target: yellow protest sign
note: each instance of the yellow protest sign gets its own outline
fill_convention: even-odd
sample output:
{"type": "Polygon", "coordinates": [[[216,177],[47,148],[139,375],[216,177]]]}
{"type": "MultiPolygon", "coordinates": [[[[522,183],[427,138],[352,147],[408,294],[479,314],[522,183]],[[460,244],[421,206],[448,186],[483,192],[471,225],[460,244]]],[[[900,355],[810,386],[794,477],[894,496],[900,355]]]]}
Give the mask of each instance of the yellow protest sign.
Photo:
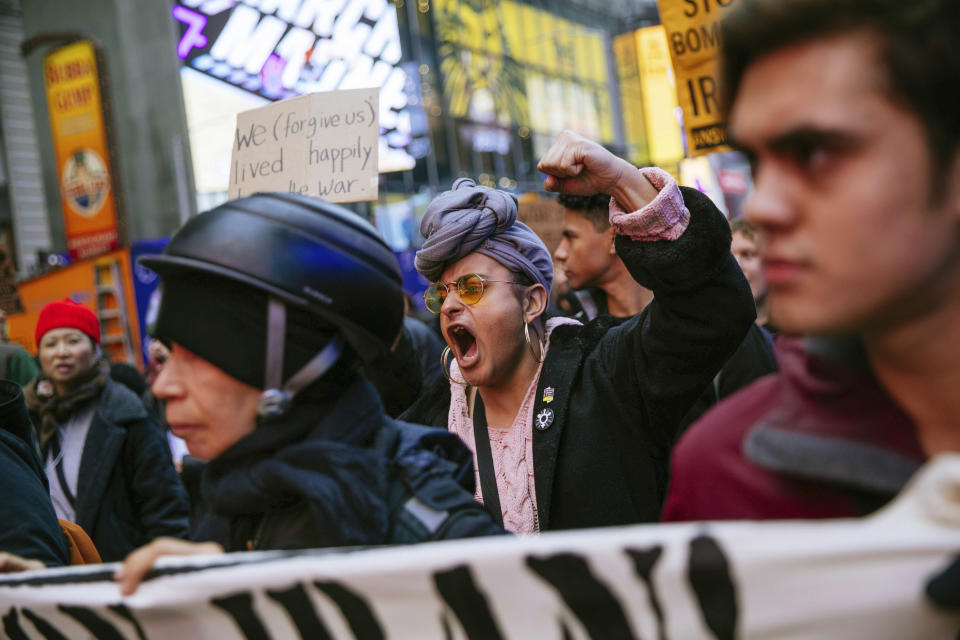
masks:
{"type": "Polygon", "coordinates": [[[232,153],[228,194],[231,199],[263,191],[291,192],[319,197],[330,202],[372,201],[378,199],[379,89],[372,88],[307,94],[238,114],[232,153]]]}
{"type": "Polygon", "coordinates": [[[729,150],[726,141],[726,126],[720,111],[718,58],[720,50],[720,21],[723,14],[736,0],[658,0],[661,21],[667,32],[667,38],[675,75],[678,97],[683,113],[685,130],[690,156],[694,157],[712,152],[729,150]]]}

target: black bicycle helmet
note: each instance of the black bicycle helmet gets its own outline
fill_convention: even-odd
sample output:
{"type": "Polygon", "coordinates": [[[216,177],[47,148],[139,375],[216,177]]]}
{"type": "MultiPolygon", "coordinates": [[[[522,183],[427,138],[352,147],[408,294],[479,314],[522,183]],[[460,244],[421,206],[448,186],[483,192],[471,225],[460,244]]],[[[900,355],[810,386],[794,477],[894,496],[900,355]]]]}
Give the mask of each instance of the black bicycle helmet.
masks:
{"type": "MultiPolygon", "coordinates": [[[[188,221],[173,237],[162,255],[141,256],[139,262],[164,277],[181,278],[201,273],[222,278],[263,291],[271,302],[271,333],[275,337],[287,304],[309,312],[333,327],[345,343],[364,361],[371,361],[391,349],[403,329],[404,303],[401,274],[395,257],[373,226],[347,209],[311,197],[285,193],[260,193],[225,203],[188,221]],[[274,320],[274,314],[280,314],[279,325],[274,320]]],[[[268,339],[268,369],[283,366],[273,363],[268,339]]],[[[276,376],[266,387],[279,387],[276,376]]],[[[283,337],[280,330],[281,354],[283,337]]]]}

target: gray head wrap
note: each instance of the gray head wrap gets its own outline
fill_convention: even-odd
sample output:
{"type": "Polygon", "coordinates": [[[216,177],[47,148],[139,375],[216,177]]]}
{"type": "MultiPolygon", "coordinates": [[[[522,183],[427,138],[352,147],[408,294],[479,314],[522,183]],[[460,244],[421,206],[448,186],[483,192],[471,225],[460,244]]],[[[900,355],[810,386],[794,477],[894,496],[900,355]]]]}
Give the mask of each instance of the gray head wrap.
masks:
{"type": "Polygon", "coordinates": [[[512,272],[526,274],[533,282],[542,284],[549,294],[552,284],[553,266],[550,254],[542,241],[528,226],[517,220],[517,200],[515,196],[504,191],[476,185],[473,180],[461,178],[454,183],[451,190],[441,193],[429,204],[421,223],[420,230],[426,241],[416,255],[415,264],[417,270],[432,283],[438,280],[449,265],[474,252],[488,256],[505,266],[512,272]]]}

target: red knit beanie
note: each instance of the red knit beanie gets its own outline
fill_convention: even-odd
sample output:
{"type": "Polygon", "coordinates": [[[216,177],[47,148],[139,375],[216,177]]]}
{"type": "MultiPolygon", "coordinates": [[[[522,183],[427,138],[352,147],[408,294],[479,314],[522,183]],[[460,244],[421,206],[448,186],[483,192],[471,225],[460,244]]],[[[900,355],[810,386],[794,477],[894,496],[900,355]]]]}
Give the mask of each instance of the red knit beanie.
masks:
{"type": "Polygon", "coordinates": [[[100,341],[100,328],[98,319],[90,309],[69,299],[65,299],[61,301],[55,301],[48,304],[41,310],[35,333],[35,338],[38,348],[43,335],[51,330],[63,328],[72,328],[81,331],[90,337],[98,345],[100,341]]]}

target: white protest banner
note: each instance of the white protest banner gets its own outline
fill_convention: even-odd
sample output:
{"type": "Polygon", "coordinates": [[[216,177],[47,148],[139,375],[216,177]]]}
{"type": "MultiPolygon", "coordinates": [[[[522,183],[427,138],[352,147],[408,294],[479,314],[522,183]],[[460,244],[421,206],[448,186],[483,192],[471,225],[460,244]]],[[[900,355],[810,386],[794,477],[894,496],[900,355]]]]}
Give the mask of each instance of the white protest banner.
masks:
{"type": "Polygon", "coordinates": [[[232,154],[228,195],[231,199],[262,191],[289,192],[315,196],[331,202],[373,201],[378,198],[379,89],[371,88],[307,94],[238,114],[232,154]]]}
{"type": "Polygon", "coordinates": [[[165,559],[134,596],[122,598],[112,577],[113,565],[25,573],[0,578],[0,617],[5,638],[183,639],[192,638],[445,638],[641,638],[645,639],[822,638],[862,639],[957,638],[960,612],[940,612],[923,596],[926,583],[957,558],[960,540],[960,455],[928,465],[895,503],[876,516],[863,520],[703,523],[641,526],[552,533],[537,537],[467,540],[348,552],[253,553],[165,559]]]}

